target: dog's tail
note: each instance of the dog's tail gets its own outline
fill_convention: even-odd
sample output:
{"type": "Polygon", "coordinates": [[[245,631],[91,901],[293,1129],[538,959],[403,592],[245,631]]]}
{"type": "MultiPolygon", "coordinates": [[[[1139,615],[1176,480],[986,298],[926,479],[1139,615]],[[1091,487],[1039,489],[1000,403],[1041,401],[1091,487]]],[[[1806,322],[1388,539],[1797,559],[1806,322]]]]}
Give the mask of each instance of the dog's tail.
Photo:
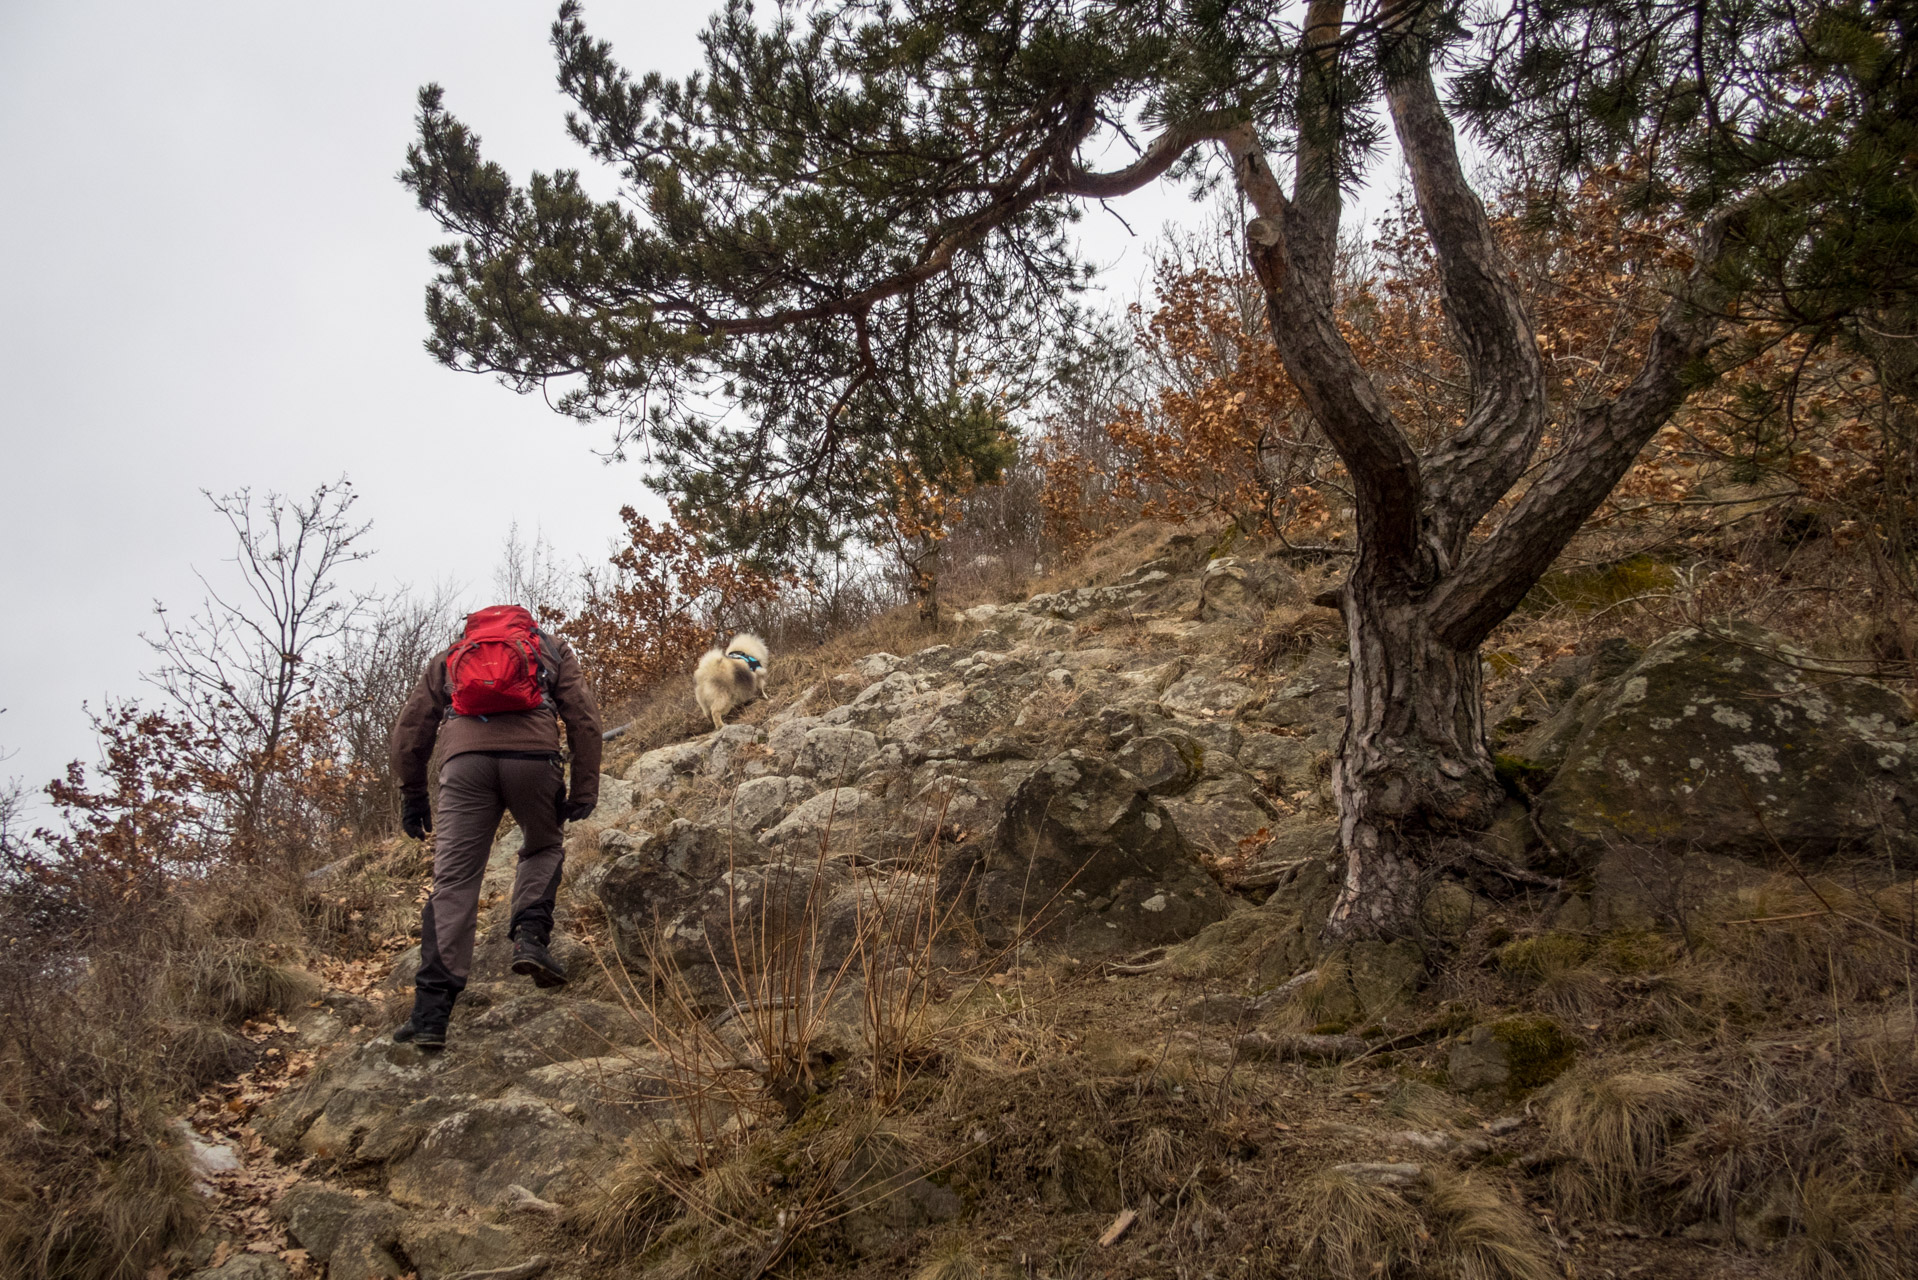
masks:
{"type": "Polygon", "coordinates": [[[729,661],[725,651],[714,647],[703,654],[696,665],[694,676],[697,681],[710,678],[725,679],[729,673],[724,673],[729,661]]]}

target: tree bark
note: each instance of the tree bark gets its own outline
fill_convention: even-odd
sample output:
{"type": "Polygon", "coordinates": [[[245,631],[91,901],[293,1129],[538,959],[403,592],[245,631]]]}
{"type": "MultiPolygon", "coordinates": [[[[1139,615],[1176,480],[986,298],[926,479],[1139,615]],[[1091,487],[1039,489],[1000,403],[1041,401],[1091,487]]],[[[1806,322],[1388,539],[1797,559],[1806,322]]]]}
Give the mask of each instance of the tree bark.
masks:
{"type": "Polygon", "coordinates": [[[1338,330],[1333,283],[1340,208],[1331,154],[1337,132],[1310,112],[1335,109],[1343,0],[1312,0],[1307,13],[1294,196],[1286,198],[1250,125],[1226,135],[1240,189],[1259,214],[1247,230],[1248,255],[1263,287],[1274,340],[1288,373],[1351,475],[1359,550],[1341,596],[1350,644],[1348,718],[1334,775],[1347,875],[1324,931],[1328,942],[1417,936],[1418,907],[1443,845],[1488,827],[1502,798],[1484,735],[1479,646],[1550,564],[1683,399],[1686,371],[1706,353],[1719,323],[1710,273],[1734,210],[1708,221],[1687,291],[1668,304],[1637,377],[1612,401],[1579,414],[1564,443],[1492,534],[1474,542],[1475,529],[1528,471],[1548,415],[1535,332],[1480,200],[1467,181],[1431,75],[1429,51],[1388,68],[1386,95],[1441,277],[1441,298],[1472,379],[1472,409],[1459,433],[1421,458],[1338,330]]]}
{"type": "Polygon", "coordinates": [[[1477,833],[1491,824],[1502,793],[1484,739],[1479,652],[1452,648],[1435,635],[1429,607],[1420,594],[1392,590],[1361,556],[1346,584],[1343,603],[1350,649],[1347,722],[1333,776],[1346,869],[1345,883],[1325,926],[1327,939],[1400,937],[1414,934],[1431,842],[1444,837],[1477,833]]]}

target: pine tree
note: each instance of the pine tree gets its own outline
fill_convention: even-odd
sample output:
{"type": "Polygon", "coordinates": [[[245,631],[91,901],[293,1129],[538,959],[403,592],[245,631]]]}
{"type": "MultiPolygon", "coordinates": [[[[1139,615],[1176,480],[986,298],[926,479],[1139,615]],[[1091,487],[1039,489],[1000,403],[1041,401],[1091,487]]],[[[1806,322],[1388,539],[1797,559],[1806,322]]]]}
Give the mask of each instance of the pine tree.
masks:
{"type": "Polygon", "coordinates": [[[1484,738],[1478,650],[1691,391],[1712,379],[1727,318],[1754,289],[1797,300],[1810,324],[1906,306],[1913,263],[1910,4],[1803,0],[1526,0],[1482,9],[1444,0],[1311,0],[1307,5],[1151,0],[825,0],[760,18],[733,0],[704,34],[706,70],[682,81],[630,77],[567,2],[552,31],[573,137],[620,178],[626,197],[597,201],[564,169],[516,186],[427,87],[403,179],[456,241],[436,250],[428,348],[452,367],[496,374],[521,390],[561,383],[565,412],[610,420],[654,450],[662,483],[764,556],[826,541],[857,511],[926,413],[929,376],[957,337],[981,379],[1014,378],[1064,325],[1087,274],[1071,253],[1070,224],[1088,202],[1114,200],[1166,176],[1233,183],[1256,215],[1246,235],[1280,360],[1352,480],[1359,549],[1341,598],[1352,650],[1349,717],[1336,776],[1348,876],[1327,930],[1332,938],[1399,937],[1413,928],[1423,876],[1446,840],[1482,829],[1501,799],[1484,738]],[[1551,456],[1539,459],[1547,396],[1534,327],[1458,153],[1461,123],[1493,145],[1546,157],[1569,177],[1626,157],[1645,174],[1644,200],[1682,203],[1698,229],[1689,271],[1675,278],[1640,367],[1616,396],[1581,408],[1551,456]],[[1404,156],[1472,393],[1464,427],[1421,454],[1334,325],[1333,288],[1344,195],[1390,127],[1404,156]],[[1091,158],[1131,143],[1131,161],[1100,169],[1091,158]]]}

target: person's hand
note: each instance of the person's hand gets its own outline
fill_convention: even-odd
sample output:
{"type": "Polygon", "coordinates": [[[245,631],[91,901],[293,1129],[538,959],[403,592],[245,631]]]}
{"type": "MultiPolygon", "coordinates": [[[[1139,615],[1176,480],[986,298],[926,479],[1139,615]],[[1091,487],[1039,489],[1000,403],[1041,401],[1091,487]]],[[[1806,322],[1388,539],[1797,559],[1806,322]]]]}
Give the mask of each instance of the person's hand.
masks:
{"type": "Polygon", "coordinates": [[[422,794],[403,794],[401,822],[402,828],[407,835],[422,840],[432,832],[432,817],[428,795],[422,794]]]}
{"type": "Polygon", "coordinates": [[[570,800],[565,803],[563,811],[564,821],[571,822],[581,821],[590,816],[595,809],[597,802],[595,798],[587,800],[570,800]]]}

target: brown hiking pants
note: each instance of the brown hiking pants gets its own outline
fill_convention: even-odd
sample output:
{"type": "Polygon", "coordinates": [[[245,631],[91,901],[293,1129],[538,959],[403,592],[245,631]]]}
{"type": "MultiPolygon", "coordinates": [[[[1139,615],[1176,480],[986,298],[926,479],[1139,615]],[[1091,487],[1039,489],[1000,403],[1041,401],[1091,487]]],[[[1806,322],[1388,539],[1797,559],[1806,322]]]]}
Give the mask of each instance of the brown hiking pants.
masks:
{"type": "Polygon", "coordinates": [[[554,898],[561,879],[564,857],[558,807],[564,793],[564,774],[557,756],[463,753],[442,763],[434,829],[434,888],[423,909],[421,965],[415,987],[451,998],[464,988],[471,969],[482,880],[502,812],[510,810],[523,835],[511,901],[510,935],[545,945],[550,939],[554,898]]]}

